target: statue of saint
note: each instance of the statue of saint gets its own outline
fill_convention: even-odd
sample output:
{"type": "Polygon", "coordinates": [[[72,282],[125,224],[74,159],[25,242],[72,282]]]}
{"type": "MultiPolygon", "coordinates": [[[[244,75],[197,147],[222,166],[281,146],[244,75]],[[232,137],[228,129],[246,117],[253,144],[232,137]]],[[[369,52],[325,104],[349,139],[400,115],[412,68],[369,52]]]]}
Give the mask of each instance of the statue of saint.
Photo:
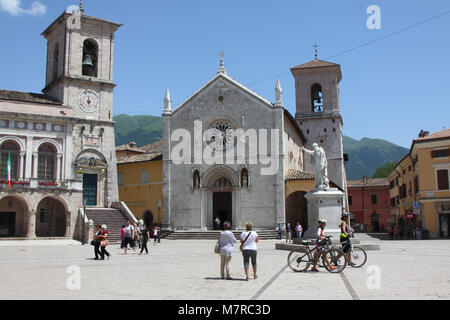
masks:
{"type": "Polygon", "coordinates": [[[315,186],[316,190],[325,190],[329,189],[329,182],[327,170],[328,165],[326,155],[322,147],[320,147],[316,142],[312,145],[314,150],[310,150],[306,149],[302,146],[303,151],[310,156],[311,161],[314,166],[315,170],[315,186]]]}

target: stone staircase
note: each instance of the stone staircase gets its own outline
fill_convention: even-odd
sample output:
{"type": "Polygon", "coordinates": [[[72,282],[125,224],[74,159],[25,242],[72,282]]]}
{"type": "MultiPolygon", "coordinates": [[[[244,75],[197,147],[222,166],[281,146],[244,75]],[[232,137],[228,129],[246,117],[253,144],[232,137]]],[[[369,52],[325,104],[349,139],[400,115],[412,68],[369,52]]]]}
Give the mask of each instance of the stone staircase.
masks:
{"type": "MultiPolygon", "coordinates": [[[[181,230],[171,231],[170,233],[166,231],[162,231],[161,237],[170,240],[217,240],[219,237],[220,231],[217,230],[199,231],[181,230]]],[[[258,234],[258,238],[261,240],[277,239],[278,235],[277,231],[273,230],[255,230],[258,234]]],[[[241,231],[232,230],[233,234],[235,235],[236,239],[239,239],[240,235],[243,232],[241,231]]]]}
{"type": "Polygon", "coordinates": [[[86,212],[88,219],[93,220],[94,226],[97,224],[104,224],[107,226],[109,242],[114,243],[121,242],[121,229],[122,225],[126,225],[127,219],[118,209],[104,208],[86,208],[86,212]]]}

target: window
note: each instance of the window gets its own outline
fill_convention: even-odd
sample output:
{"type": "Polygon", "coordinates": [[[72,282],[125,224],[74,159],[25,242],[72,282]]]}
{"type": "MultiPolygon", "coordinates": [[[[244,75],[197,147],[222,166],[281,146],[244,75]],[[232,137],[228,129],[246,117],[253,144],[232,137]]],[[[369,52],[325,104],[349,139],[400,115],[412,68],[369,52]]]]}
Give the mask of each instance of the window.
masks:
{"type": "Polygon", "coordinates": [[[348,202],[351,207],[353,201],[352,200],[352,195],[349,195],[348,198],[348,202]]]}
{"type": "Polygon", "coordinates": [[[434,150],[430,153],[432,153],[432,158],[435,158],[448,157],[450,153],[449,149],[445,149],[443,150],[434,150]]]}
{"type": "Polygon", "coordinates": [[[372,194],[371,197],[371,204],[375,204],[373,205],[377,204],[377,194],[372,194]]]}
{"type": "Polygon", "coordinates": [[[404,176],[406,173],[406,169],[405,170],[404,168],[402,172],[404,176]]]}
{"type": "Polygon", "coordinates": [[[410,164],[408,167],[408,172],[411,172],[412,168],[410,164]]]}
{"type": "Polygon", "coordinates": [[[148,184],[148,169],[143,169],[145,170],[141,170],[141,184],[148,184]]]}
{"type": "Polygon", "coordinates": [[[446,169],[442,170],[437,170],[437,176],[438,190],[448,190],[449,188],[449,181],[448,170],[446,169]]]}
{"type": "Polygon", "coordinates": [[[98,51],[98,47],[95,41],[91,39],[86,39],[83,44],[83,49],[82,70],[82,74],[86,76],[98,77],[97,76],[97,69],[98,51]]]}
{"type": "Polygon", "coordinates": [[[193,174],[193,188],[200,188],[200,175],[198,170],[195,170],[193,174]]]}
{"type": "Polygon", "coordinates": [[[400,199],[406,198],[406,186],[404,183],[400,188],[400,199]]]}
{"type": "Polygon", "coordinates": [[[10,157],[11,163],[11,180],[18,180],[19,174],[19,147],[17,143],[13,141],[6,141],[1,145],[0,150],[0,180],[7,180],[7,172],[8,156],[10,157]]]}
{"type": "Polygon", "coordinates": [[[245,167],[243,170],[242,168],[241,175],[241,186],[244,188],[249,186],[248,171],[245,167]]]}
{"type": "Polygon", "coordinates": [[[391,180],[390,183],[390,189],[393,189],[395,185],[395,181],[393,180],[391,180]]]}
{"type": "Polygon", "coordinates": [[[119,186],[123,186],[123,174],[124,173],[120,172],[118,174],[118,184],[119,186]]]}
{"type": "Polygon", "coordinates": [[[57,79],[59,63],[59,45],[60,44],[56,43],[54,48],[53,57],[52,76],[52,80],[54,81],[57,79]]]}
{"type": "Polygon", "coordinates": [[[395,197],[393,198],[391,198],[391,207],[395,207],[396,205],[396,201],[395,197]]]}
{"type": "Polygon", "coordinates": [[[40,223],[48,223],[49,221],[49,210],[47,209],[41,209],[40,212],[40,223]]]}
{"type": "Polygon", "coordinates": [[[311,89],[311,96],[312,112],[323,112],[323,98],[322,87],[318,84],[314,84],[311,89]]]}
{"type": "Polygon", "coordinates": [[[417,175],[414,179],[414,189],[416,195],[419,191],[419,178],[417,175]]]}
{"type": "Polygon", "coordinates": [[[408,192],[409,196],[412,196],[412,183],[413,182],[409,181],[409,188],[408,192]]]}
{"type": "Polygon", "coordinates": [[[39,147],[38,152],[38,180],[42,182],[54,182],[56,177],[55,167],[56,161],[56,150],[52,145],[47,143],[39,147]]]}

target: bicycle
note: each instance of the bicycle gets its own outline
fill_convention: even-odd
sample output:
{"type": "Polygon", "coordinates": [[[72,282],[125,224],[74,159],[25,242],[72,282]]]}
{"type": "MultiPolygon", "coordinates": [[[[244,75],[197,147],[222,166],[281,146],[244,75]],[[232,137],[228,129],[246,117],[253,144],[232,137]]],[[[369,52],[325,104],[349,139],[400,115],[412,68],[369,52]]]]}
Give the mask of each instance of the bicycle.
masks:
{"type": "MultiPolygon", "coordinates": [[[[347,260],[348,264],[354,268],[359,268],[363,266],[365,264],[367,260],[367,256],[366,252],[362,247],[353,245],[352,238],[354,238],[354,234],[352,233],[351,233],[349,238],[348,239],[350,247],[350,248],[347,253],[346,262],[347,260]]],[[[344,247],[342,246],[346,244],[344,241],[341,245],[342,252],[344,247]]]]}
{"type": "Polygon", "coordinates": [[[328,246],[331,242],[331,236],[326,236],[324,241],[320,245],[316,246],[311,250],[309,241],[302,241],[302,243],[306,249],[306,254],[300,249],[296,249],[290,252],[287,258],[289,267],[296,272],[303,272],[307,270],[311,263],[314,263],[314,256],[317,254],[322,254],[322,260],[327,271],[331,273],[338,273],[342,272],[345,268],[347,264],[346,257],[344,253],[341,249],[334,247],[328,248],[328,246]],[[330,268],[332,262],[335,268],[330,268]],[[312,254],[314,251],[318,251],[314,255],[312,254]],[[328,260],[330,264],[326,263],[328,260]]]}

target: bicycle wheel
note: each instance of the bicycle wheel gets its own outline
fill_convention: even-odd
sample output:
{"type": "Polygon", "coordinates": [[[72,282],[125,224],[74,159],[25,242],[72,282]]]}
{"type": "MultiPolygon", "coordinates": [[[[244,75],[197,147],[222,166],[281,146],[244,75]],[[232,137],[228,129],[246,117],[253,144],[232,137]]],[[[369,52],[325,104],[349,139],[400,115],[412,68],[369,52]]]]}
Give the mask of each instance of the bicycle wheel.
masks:
{"type": "Polygon", "coordinates": [[[288,264],[291,269],[296,272],[302,272],[308,269],[308,268],[310,264],[310,258],[308,254],[309,253],[305,253],[298,251],[292,251],[288,256],[287,261],[288,259],[288,264]]]}
{"type": "Polygon", "coordinates": [[[333,273],[339,273],[343,271],[345,269],[347,262],[344,252],[341,250],[336,248],[333,248],[326,250],[323,255],[323,259],[325,268],[328,272],[333,273]],[[330,266],[327,262],[327,259],[330,264],[330,266]]]}
{"type": "Polygon", "coordinates": [[[366,263],[367,259],[367,255],[365,251],[365,250],[360,247],[355,246],[347,253],[348,257],[347,258],[348,264],[354,268],[359,268],[363,266],[366,263]]]}

